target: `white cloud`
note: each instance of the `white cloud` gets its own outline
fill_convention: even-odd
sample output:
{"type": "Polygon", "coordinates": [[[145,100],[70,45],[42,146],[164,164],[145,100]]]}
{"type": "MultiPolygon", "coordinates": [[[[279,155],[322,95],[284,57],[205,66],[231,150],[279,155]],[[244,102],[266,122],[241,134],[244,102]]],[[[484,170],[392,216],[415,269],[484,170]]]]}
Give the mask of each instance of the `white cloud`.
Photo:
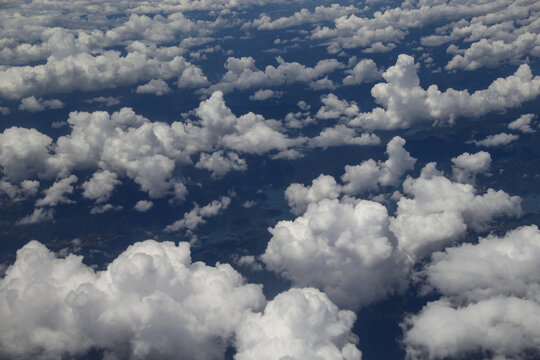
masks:
{"type": "Polygon", "coordinates": [[[201,154],[199,162],[195,164],[195,168],[205,169],[211,171],[212,177],[216,178],[221,177],[230,171],[234,170],[239,171],[243,171],[247,170],[247,165],[245,160],[240,158],[236,153],[229,152],[224,155],[223,151],[220,150],[211,154],[211,155],[203,153],[201,154]]]}
{"type": "Polygon", "coordinates": [[[321,101],[323,104],[316,114],[316,117],[320,119],[336,119],[340,118],[344,119],[348,119],[358,115],[360,111],[358,105],[353,101],[349,102],[349,101],[339,99],[335,94],[331,93],[321,97],[321,101]]]}
{"type": "Polygon", "coordinates": [[[90,104],[96,103],[106,105],[104,106],[109,107],[120,104],[120,99],[112,96],[106,97],[102,96],[98,97],[86,100],[84,101],[90,104]]]}
{"type": "Polygon", "coordinates": [[[368,83],[373,82],[381,78],[381,71],[377,67],[376,63],[370,59],[363,59],[356,64],[352,69],[344,71],[347,75],[343,80],[343,85],[356,85],[364,83],[368,83]]]}
{"type": "Polygon", "coordinates": [[[376,190],[380,186],[396,186],[403,175],[414,168],[416,161],[403,147],[406,143],[403,138],[397,136],[387,143],[386,151],[388,158],[386,161],[377,163],[371,159],[366,161],[359,165],[351,166],[349,165],[345,166],[345,173],[341,178],[344,183],[343,192],[350,195],[355,195],[367,191],[376,190]]]}
{"type": "Polygon", "coordinates": [[[114,189],[122,181],[118,180],[117,174],[107,170],[101,170],[93,174],[91,179],[83,183],[81,186],[83,189],[83,197],[94,200],[98,203],[106,202],[111,196],[114,189]]]}
{"type": "Polygon", "coordinates": [[[324,199],[316,203],[311,203],[304,214],[293,221],[281,221],[269,231],[273,234],[265,252],[261,257],[267,268],[280,274],[293,282],[294,286],[311,286],[319,288],[326,293],[331,300],[342,307],[357,309],[405,289],[406,283],[407,263],[397,248],[397,241],[388,227],[389,220],[386,208],[379,203],[363,200],[359,200],[354,203],[341,202],[337,200],[324,199]]]}
{"type": "Polygon", "coordinates": [[[458,357],[470,353],[490,353],[492,358],[527,358],[526,354],[537,355],[537,350],[540,345],[540,327],[535,319],[540,315],[540,278],[538,270],[540,266],[540,233],[536,225],[521,227],[510,231],[501,237],[492,235],[479,240],[478,244],[466,244],[433,254],[432,261],[422,272],[430,286],[444,295],[442,299],[427,304],[419,314],[409,316],[406,320],[404,341],[407,347],[407,353],[413,357],[441,358],[446,357],[458,357]]]}
{"type": "Polygon", "coordinates": [[[298,183],[294,183],[288,186],[285,192],[285,197],[287,200],[292,213],[296,215],[300,215],[304,213],[310,203],[316,203],[324,199],[336,199],[340,196],[341,188],[332,176],[321,174],[319,177],[313,180],[311,186],[305,186],[298,183]]]}
{"type": "Polygon", "coordinates": [[[194,208],[190,212],[186,212],[183,218],[165,227],[164,231],[169,232],[174,232],[186,229],[193,232],[200,224],[206,223],[205,218],[213,217],[217,215],[228,207],[231,201],[231,197],[223,196],[218,200],[214,200],[210,203],[202,207],[200,207],[196,202],[194,208]]]}
{"type": "Polygon", "coordinates": [[[9,115],[10,113],[10,109],[8,107],[0,106],[0,114],[4,115],[5,116],[9,115]]]}
{"type": "Polygon", "coordinates": [[[408,253],[415,258],[421,258],[436,250],[443,248],[462,237],[469,228],[478,231],[486,230],[489,223],[495,218],[502,216],[517,217],[521,215],[521,198],[517,196],[511,196],[501,190],[488,189],[484,194],[480,194],[472,185],[453,182],[435,169],[435,163],[429,163],[422,171],[420,177],[416,178],[408,177],[403,184],[404,196],[399,199],[396,215],[391,221],[390,227],[399,240],[399,246],[408,253]]]}
{"type": "Polygon", "coordinates": [[[153,94],[157,96],[161,96],[170,92],[170,89],[168,85],[164,80],[160,79],[152,79],[147,84],[138,86],[136,89],[136,93],[141,94],[153,94]]]}
{"type": "Polygon", "coordinates": [[[40,207],[47,206],[53,207],[59,204],[69,204],[74,202],[66,197],[66,194],[73,194],[74,188],[72,184],[78,181],[78,176],[72,175],[68,177],[57,181],[52,184],[48,189],[44,190],[45,197],[36,201],[36,206],[40,207]]]}
{"type": "Polygon", "coordinates": [[[366,145],[377,145],[380,143],[380,139],[377,135],[373,134],[364,133],[359,136],[357,136],[356,130],[341,124],[321,130],[319,135],[309,140],[308,146],[326,148],[334,146],[353,145],[365,146],[366,145]]]}
{"type": "Polygon", "coordinates": [[[234,356],[235,360],[241,360],[258,359],[262,360],[285,359],[324,359],[347,360],[360,360],[362,355],[355,345],[357,341],[351,330],[356,317],[352,311],[340,310],[332,303],[324,293],[312,288],[295,289],[279,294],[265,306],[264,313],[252,313],[241,323],[236,336],[237,352],[234,356]]]}
{"type": "Polygon", "coordinates": [[[336,87],[333,81],[329,79],[326,75],[325,77],[318,80],[315,80],[309,83],[310,88],[314,90],[332,90],[336,89],[336,87]]]}
{"type": "Polygon", "coordinates": [[[533,125],[533,121],[536,117],[536,115],[534,114],[523,114],[517,119],[508,124],[508,128],[512,130],[517,130],[523,133],[534,133],[537,131],[530,126],[533,125]]]}
{"type": "Polygon", "coordinates": [[[512,142],[518,139],[520,135],[505,133],[499,133],[501,134],[489,135],[485,139],[477,141],[473,141],[477,146],[492,147],[502,146],[507,145],[512,142]]]}
{"type": "Polygon", "coordinates": [[[265,301],[260,285],[246,284],[240,274],[227,264],[218,264],[214,267],[199,262],[191,263],[189,244],[182,242],[176,246],[173,242],[160,243],[148,240],[130,246],[102,271],[96,271],[82,263],[82,257],[74,255],[58,258],[40,243],[32,241],[18,251],[16,260],[0,281],[0,351],[3,357],[15,358],[58,358],[85,354],[90,349],[104,349],[106,358],[149,358],[174,359],[180,354],[186,358],[211,359],[222,357],[245,313],[263,308],[265,301]]]}
{"type": "Polygon", "coordinates": [[[54,209],[35,208],[32,214],[24,217],[17,221],[16,225],[28,225],[40,223],[45,222],[49,222],[54,220],[54,209]]]}
{"type": "Polygon", "coordinates": [[[478,90],[471,94],[466,90],[455,90],[450,88],[443,92],[439,90],[437,85],[430,85],[426,91],[420,85],[420,81],[417,74],[414,59],[408,55],[400,54],[395,65],[387,69],[383,74],[386,83],[378,83],[373,87],[371,92],[376,102],[383,106],[366,113],[361,113],[349,123],[367,129],[387,129],[406,128],[420,122],[430,121],[436,123],[452,123],[457,116],[478,117],[493,111],[498,111],[517,106],[526,101],[536,98],[540,93],[540,76],[533,77],[530,67],[525,64],[520,66],[514,74],[504,78],[497,78],[486,90],[478,90]]]}
{"type": "Polygon", "coordinates": [[[23,180],[19,185],[15,185],[1,178],[0,183],[0,191],[8,195],[9,198],[14,201],[20,201],[32,196],[36,195],[39,189],[39,181],[35,180],[23,180]]]}
{"type": "Polygon", "coordinates": [[[53,99],[47,100],[40,98],[36,98],[35,96],[31,96],[21,100],[21,104],[19,106],[19,110],[33,112],[39,112],[43,111],[47,109],[59,109],[64,107],[64,103],[57,99],[53,99]]]}
{"type": "Polygon", "coordinates": [[[253,101],[263,101],[272,98],[281,97],[283,94],[283,92],[271,90],[272,89],[263,89],[256,91],[256,92],[248,98],[253,101]]]}
{"type": "Polygon", "coordinates": [[[5,130],[0,135],[0,165],[5,176],[10,180],[19,181],[35,176],[37,174],[44,173],[47,169],[46,163],[49,157],[49,150],[52,142],[52,138],[34,129],[28,129],[17,127],[12,127],[5,130]]]}
{"type": "Polygon", "coordinates": [[[153,203],[152,201],[144,200],[139,200],[135,205],[134,207],[136,211],[141,212],[145,212],[149,210],[153,207],[153,203]]]}
{"type": "Polygon", "coordinates": [[[491,164],[491,158],[490,154],[484,151],[481,151],[474,154],[471,154],[466,152],[456,157],[451,159],[453,164],[452,169],[453,176],[456,181],[464,183],[469,183],[474,184],[477,174],[487,173],[491,164]]]}
{"type": "Polygon", "coordinates": [[[102,214],[108,211],[119,211],[123,209],[123,205],[122,207],[121,205],[115,206],[111,204],[107,203],[106,204],[94,205],[90,211],[90,214],[94,215],[97,214],[102,214]]]}
{"type": "Polygon", "coordinates": [[[319,61],[314,67],[307,67],[297,62],[288,63],[279,57],[275,60],[280,64],[276,67],[269,65],[263,71],[256,68],[255,61],[252,57],[243,57],[239,58],[229,57],[225,65],[227,71],[223,76],[220,83],[211,86],[204,92],[211,93],[219,90],[225,93],[235,90],[244,90],[254,88],[260,88],[284,85],[299,82],[308,83],[318,79],[324,75],[343,67],[341,63],[335,59],[328,59],[319,61]]]}

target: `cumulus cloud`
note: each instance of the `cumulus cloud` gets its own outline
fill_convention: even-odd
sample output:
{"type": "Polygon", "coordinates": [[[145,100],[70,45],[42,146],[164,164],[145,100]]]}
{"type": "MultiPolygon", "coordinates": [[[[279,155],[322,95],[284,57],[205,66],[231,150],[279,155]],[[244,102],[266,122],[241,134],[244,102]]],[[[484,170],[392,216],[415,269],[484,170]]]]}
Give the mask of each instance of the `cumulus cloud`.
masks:
{"type": "Polygon", "coordinates": [[[281,97],[283,94],[283,92],[271,90],[272,89],[263,89],[256,91],[256,92],[248,98],[253,101],[263,101],[272,98],[281,97]]]}
{"type": "Polygon", "coordinates": [[[12,184],[12,183],[1,178],[0,183],[0,191],[6,194],[10,199],[14,201],[18,201],[23,200],[29,197],[36,195],[39,189],[39,181],[35,180],[24,180],[19,184],[12,184]]]}
{"type": "Polygon", "coordinates": [[[370,59],[363,59],[356,64],[352,69],[344,71],[347,75],[343,80],[343,85],[356,85],[364,83],[368,83],[373,82],[377,80],[381,77],[381,71],[377,67],[376,63],[370,59]]]}
{"type": "Polygon", "coordinates": [[[491,158],[490,154],[484,151],[481,151],[474,154],[471,154],[466,152],[456,157],[451,159],[453,164],[452,169],[453,176],[456,181],[464,183],[469,183],[474,184],[476,179],[476,175],[488,172],[491,162],[491,158]]]}
{"type": "Polygon", "coordinates": [[[284,359],[325,359],[348,360],[360,360],[362,355],[355,345],[357,341],[351,330],[356,317],[352,311],[340,310],[328,298],[324,293],[312,288],[306,288],[300,289],[294,288],[278,295],[266,305],[263,313],[252,313],[240,324],[236,337],[237,352],[234,356],[235,360],[259,359],[263,360],[284,359]]]}
{"type": "Polygon", "coordinates": [[[224,155],[223,151],[220,150],[210,155],[205,153],[201,154],[199,162],[195,164],[195,168],[205,169],[211,171],[212,177],[216,178],[221,177],[230,171],[234,170],[239,171],[244,171],[248,168],[245,160],[240,158],[236,153],[229,152],[224,155]]]}
{"type": "Polygon", "coordinates": [[[342,202],[336,199],[324,199],[317,203],[311,203],[304,214],[293,221],[281,221],[269,231],[273,234],[264,253],[261,258],[268,268],[291,280],[295,286],[311,286],[319,288],[325,292],[333,302],[342,307],[356,309],[400,291],[406,287],[405,277],[407,265],[403,255],[397,248],[397,241],[388,227],[389,220],[386,208],[381,204],[365,200],[359,200],[354,203],[342,202]]]}
{"type": "Polygon", "coordinates": [[[217,215],[228,207],[231,201],[231,198],[227,196],[223,196],[218,200],[214,200],[210,203],[202,207],[200,207],[196,202],[194,208],[190,212],[186,212],[183,218],[165,227],[164,231],[169,232],[174,232],[186,229],[189,231],[193,231],[200,225],[206,223],[205,218],[213,217],[217,215]]]}
{"type": "Polygon", "coordinates": [[[21,100],[21,104],[19,106],[19,110],[33,112],[38,112],[43,111],[47,109],[59,109],[64,107],[64,103],[57,99],[53,99],[47,100],[40,98],[36,98],[35,96],[31,96],[21,100]]]}
{"type": "Polygon", "coordinates": [[[170,92],[170,89],[168,85],[164,80],[160,79],[152,79],[147,84],[138,86],[136,89],[136,93],[141,94],[153,94],[159,96],[161,96],[170,92]]]}
{"type": "Polygon", "coordinates": [[[533,125],[533,121],[536,117],[536,115],[534,114],[523,114],[517,119],[508,124],[508,128],[512,130],[516,130],[521,132],[524,133],[535,133],[536,129],[532,128],[531,125],[533,125]]]}
{"type": "Polygon", "coordinates": [[[466,244],[434,254],[431,262],[422,272],[429,286],[444,295],[440,300],[428,303],[419,314],[409,316],[405,321],[406,329],[404,340],[407,347],[407,353],[415,357],[427,356],[433,358],[454,357],[469,353],[491,353],[493,358],[518,358],[539,355],[537,350],[540,345],[540,328],[534,319],[540,315],[540,279],[539,275],[540,233],[536,225],[516,228],[499,237],[492,235],[480,239],[478,244],[466,244]]]}
{"type": "Polygon", "coordinates": [[[371,159],[366,161],[359,165],[351,166],[349,165],[345,166],[345,173],[341,178],[344,183],[343,189],[344,193],[352,195],[358,194],[367,191],[375,190],[380,186],[395,186],[406,172],[413,169],[416,161],[404,148],[406,142],[403,138],[396,136],[387,144],[386,151],[388,158],[385,162],[376,162],[371,159]]]}
{"type": "Polygon", "coordinates": [[[227,264],[218,264],[214,267],[200,262],[191,263],[189,243],[159,243],[151,240],[133,244],[102,271],[96,271],[82,263],[82,257],[74,255],[59,258],[37,241],[32,241],[18,251],[15,263],[6,270],[6,274],[0,281],[0,313],[3,320],[0,325],[0,352],[4,358],[53,358],[82,355],[91,349],[103,349],[107,358],[178,358],[178,354],[185,358],[213,359],[222,357],[245,313],[263,308],[265,301],[260,285],[246,284],[240,274],[227,264]]]}
{"type": "Polygon", "coordinates": [[[305,186],[298,183],[294,183],[288,186],[285,192],[285,197],[287,200],[292,213],[296,215],[300,215],[304,213],[310,203],[316,203],[324,199],[336,199],[339,197],[341,190],[341,186],[338,185],[334,177],[327,175],[320,175],[319,177],[313,180],[311,186],[305,186]]]}
{"type": "Polygon", "coordinates": [[[333,127],[326,128],[321,131],[320,134],[315,137],[310,139],[308,145],[311,147],[317,147],[326,148],[334,146],[351,145],[358,145],[362,146],[369,145],[377,145],[380,143],[380,139],[377,135],[365,133],[357,136],[356,130],[341,124],[333,127]]]}
{"type": "Polygon", "coordinates": [[[471,94],[466,90],[455,90],[450,88],[443,92],[439,90],[437,85],[430,85],[427,90],[422,89],[416,70],[416,64],[411,56],[400,54],[395,65],[387,69],[383,74],[386,83],[379,83],[374,86],[371,91],[373,98],[383,107],[378,107],[367,113],[361,113],[349,123],[367,129],[387,129],[406,128],[420,122],[430,121],[436,123],[452,123],[456,117],[478,117],[493,111],[498,111],[517,106],[526,101],[536,98],[540,93],[540,76],[533,77],[530,67],[525,64],[520,66],[514,74],[504,78],[497,78],[487,89],[478,90],[471,94]]]}
{"type": "Polygon", "coordinates": [[[91,179],[83,183],[81,186],[83,189],[83,197],[94,200],[98,203],[106,202],[111,196],[114,189],[122,181],[118,180],[117,174],[107,170],[103,170],[97,172],[92,175],[91,179]]]}
{"type": "Polygon", "coordinates": [[[40,223],[45,222],[49,222],[54,220],[54,209],[39,208],[35,208],[32,214],[26,216],[17,221],[16,225],[28,225],[40,223]]]}
{"type": "Polygon", "coordinates": [[[346,119],[351,118],[355,116],[360,112],[357,104],[353,101],[349,102],[349,101],[339,99],[335,94],[330,93],[330,94],[321,97],[321,101],[323,105],[321,107],[316,114],[316,117],[320,119],[346,119]]]}
{"type": "Polygon", "coordinates": [[[45,197],[36,201],[36,206],[48,206],[53,207],[59,204],[69,204],[75,202],[69,199],[65,196],[73,193],[74,189],[72,184],[78,181],[77,176],[71,174],[71,176],[57,181],[52,184],[48,189],[44,190],[45,197]]]}
{"type": "Polygon", "coordinates": [[[276,67],[269,65],[263,71],[258,69],[255,64],[255,60],[251,57],[243,57],[239,58],[229,57],[225,65],[227,71],[223,76],[220,82],[209,87],[205,92],[212,93],[219,90],[225,93],[235,90],[244,90],[254,88],[272,87],[299,82],[308,83],[319,79],[324,75],[343,67],[341,63],[335,59],[328,59],[319,61],[314,67],[308,67],[297,62],[287,62],[279,57],[275,60],[280,64],[276,67]]]}
{"type": "Polygon", "coordinates": [[[489,189],[483,194],[478,194],[477,190],[471,185],[451,181],[436,170],[434,162],[424,167],[419,178],[408,177],[403,184],[404,196],[399,199],[395,217],[391,219],[390,227],[397,237],[401,248],[415,258],[421,258],[436,250],[443,248],[464,235],[469,228],[478,231],[486,230],[490,222],[495,218],[502,216],[517,217],[521,215],[521,198],[517,196],[511,196],[501,190],[497,191],[489,189]]]}
{"type": "Polygon", "coordinates": [[[145,212],[149,210],[153,207],[153,203],[152,201],[144,200],[140,200],[135,204],[134,209],[139,212],[145,212]]]}
{"type": "Polygon", "coordinates": [[[499,133],[501,134],[489,135],[485,139],[472,141],[478,146],[491,147],[503,146],[507,145],[519,138],[519,135],[506,133],[499,133]]]}

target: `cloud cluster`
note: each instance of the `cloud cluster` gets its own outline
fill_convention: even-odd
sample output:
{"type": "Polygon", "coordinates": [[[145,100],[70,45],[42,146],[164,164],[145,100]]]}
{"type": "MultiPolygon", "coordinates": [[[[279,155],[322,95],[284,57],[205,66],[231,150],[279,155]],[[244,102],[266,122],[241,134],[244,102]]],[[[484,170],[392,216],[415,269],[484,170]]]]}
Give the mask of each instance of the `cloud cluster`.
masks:
{"type": "Polygon", "coordinates": [[[484,151],[481,151],[474,154],[471,154],[466,152],[456,157],[451,159],[453,164],[452,169],[453,176],[456,181],[463,183],[469,183],[474,184],[476,179],[476,175],[488,172],[491,162],[491,158],[490,154],[484,151]]]}
{"type": "Polygon", "coordinates": [[[191,261],[189,244],[147,240],[130,246],[102,271],[96,271],[82,263],[82,257],[71,254],[60,258],[36,241],[31,241],[18,251],[15,263],[9,267],[0,282],[0,313],[3,320],[0,326],[0,356],[7,357],[45,359],[84,355],[91,349],[104,350],[104,358],[109,358],[212,359],[223,358],[227,346],[236,345],[235,359],[273,359],[282,357],[361,360],[361,353],[355,345],[358,339],[350,331],[356,318],[354,312],[338,309],[324,293],[312,288],[292,289],[278,295],[267,304],[260,285],[249,284],[228,264],[217,264],[213,266],[191,261]]]}
{"type": "Polygon", "coordinates": [[[419,314],[410,316],[406,319],[406,331],[404,339],[408,353],[413,358],[425,356],[432,358],[454,357],[474,353],[489,353],[494,358],[518,358],[538,355],[538,349],[540,345],[540,328],[535,320],[540,314],[540,277],[538,276],[540,267],[540,232],[535,225],[521,227],[510,231],[500,237],[492,235],[479,240],[478,244],[466,244],[434,254],[431,263],[424,269],[423,274],[427,279],[428,285],[444,295],[442,299],[427,304],[419,314]]]}
{"type": "Polygon", "coordinates": [[[205,218],[212,217],[217,215],[228,207],[231,201],[231,197],[223,196],[219,200],[215,200],[201,208],[196,202],[194,208],[190,212],[186,212],[183,218],[165,227],[164,231],[169,232],[173,232],[186,229],[193,232],[200,224],[206,223],[205,218]]]}
{"type": "Polygon", "coordinates": [[[406,287],[405,276],[408,264],[404,256],[397,248],[397,241],[389,228],[389,218],[386,208],[381,204],[361,199],[353,203],[336,200],[325,199],[310,204],[304,214],[293,221],[280,221],[270,230],[272,237],[264,253],[261,257],[267,268],[276,272],[291,280],[295,286],[312,286],[322,289],[332,301],[342,307],[356,309],[400,291],[406,287]]]}
{"type": "Polygon", "coordinates": [[[371,92],[376,102],[383,106],[375,108],[370,112],[360,114],[350,121],[351,125],[359,126],[366,129],[387,129],[406,128],[420,122],[451,123],[458,117],[478,117],[493,111],[499,111],[517,106],[526,101],[536,98],[540,93],[540,76],[533,76],[530,67],[526,64],[519,66],[515,73],[505,78],[497,78],[487,89],[478,90],[471,94],[466,90],[455,90],[450,88],[443,92],[439,90],[437,85],[430,85],[426,91],[421,87],[414,60],[411,56],[401,54],[398,58],[396,64],[387,69],[382,75],[386,82],[377,84],[372,88],[371,92]]]}
{"type": "Polygon", "coordinates": [[[490,222],[495,218],[502,216],[517,217],[521,215],[521,198],[517,196],[511,196],[501,190],[497,191],[489,189],[481,195],[472,185],[451,181],[440,172],[436,170],[434,162],[424,167],[419,178],[408,177],[403,184],[404,195],[397,203],[396,216],[392,218],[390,227],[399,240],[399,247],[415,258],[421,258],[436,250],[441,249],[463,236],[469,228],[478,231],[486,230],[490,222]]]}

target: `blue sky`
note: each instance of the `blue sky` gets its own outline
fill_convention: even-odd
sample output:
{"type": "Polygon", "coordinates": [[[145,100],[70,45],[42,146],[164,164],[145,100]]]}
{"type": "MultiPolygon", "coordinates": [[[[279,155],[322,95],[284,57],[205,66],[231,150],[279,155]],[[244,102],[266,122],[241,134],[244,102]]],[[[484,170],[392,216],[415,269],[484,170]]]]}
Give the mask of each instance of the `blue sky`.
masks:
{"type": "Polygon", "coordinates": [[[0,358],[151,359],[386,359],[534,358],[540,356],[540,276],[540,205],[538,122],[540,86],[540,8],[536,1],[307,1],[181,0],[157,1],[48,1],[0,2],[0,358]]]}

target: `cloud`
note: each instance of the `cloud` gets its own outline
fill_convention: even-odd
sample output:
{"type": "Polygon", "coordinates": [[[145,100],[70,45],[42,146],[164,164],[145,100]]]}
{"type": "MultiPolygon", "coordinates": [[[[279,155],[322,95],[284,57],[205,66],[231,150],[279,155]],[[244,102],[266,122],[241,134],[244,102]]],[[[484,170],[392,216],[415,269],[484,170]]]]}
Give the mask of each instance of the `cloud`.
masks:
{"type": "Polygon", "coordinates": [[[213,359],[222,357],[238,326],[247,312],[261,310],[265,302],[260,285],[246,284],[240,274],[227,264],[218,264],[214,267],[200,262],[191,263],[189,244],[182,242],[177,245],[171,242],[159,243],[151,240],[133,244],[102,271],[96,271],[82,263],[82,257],[74,255],[59,258],[37,241],[31,241],[17,252],[17,259],[0,281],[0,313],[3,320],[0,325],[0,354],[10,358],[53,358],[82,355],[91,349],[103,349],[107,358],[143,358],[156,357],[164,359],[183,358],[213,359]]]}
{"type": "Polygon", "coordinates": [[[74,188],[72,184],[78,181],[78,176],[72,175],[68,177],[57,181],[52,184],[48,189],[44,190],[45,197],[36,201],[36,206],[41,207],[46,206],[53,207],[59,204],[69,204],[74,202],[66,197],[66,194],[73,194],[74,188]]]}
{"type": "Polygon", "coordinates": [[[157,96],[161,96],[170,92],[170,89],[166,82],[161,79],[152,79],[147,84],[138,86],[136,89],[136,93],[141,94],[153,94],[157,96]]]}
{"type": "Polygon", "coordinates": [[[349,101],[339,99],[335,94],[329,93],[328,95],[320,97],[323,104],[316,114],[315,116],[319,119],[346,119],[354,117],[358,115],[359,111],[358,105],[353,101],[349,102],[349,101]]]}
{"type": "Polygon", "coordinates": [[[407,128],[421,122],[452,123],[456,117],[478,117],[493,111],[499,111],[517,106],[526,101],[536,98],[540,93],[540,76],[533,77],[530,67],[525,64],[521,65],[514,74],[507,77],[494,80],[488,88],[483,90],[478,90],[471,94],[466,90],[455,90],[450,88],[443,92],[439,90],[437,85],[430,85],[427,90],[422,89],[416,70],[416,64],[411,56],[400,54],[395,65],[387,69],[383,74],[386,83],[378,83],[372,88],[371,92],[376,102],[383,107],[378,107],[367,113],[361,113],[355,118],[351,120],[350,124],[367,129],[388,129],[407,128]]]}
{"type": "Polygon", "coordinates": [[[101,104],[102,104],[107,107],[115,106],[116,105],[120,104],[120,102],[119,98],[113,97],[112,96],[106,97],[101,96],[99,97],[94,98],[90,99],[84,101],[90,104],[96,103],[101,104]]]}
{"type": "Polygon", "coordinates": [[[429,286],[444,295],[440,300],[428,303],[419,314],[409,316],[406,320],[404,341],[408,354],[418,358],[427,356],[431,358],[456,357],[473,353],[489,353],[494,358],[520,358],[538,355],[538,348],[540,344],[540,328],[534,319],[540,315],[540,279],[538,275],[540,247],[540,233],[536,225],[516,228],[499,237],[494,235],[479,239],[478,244],[466,244],[434,254],[431,261],[422,272],[429,286]]]}
{"type": "Polygon", "coordinates": [[[537,131],[530,126],[533,125],[533,121],[536,117],[536,115],[534,114],[523,114],[517,119],[508,124],[508,128],[512,130],[516,130],[521,132],[524,133],[534,133],[537,131]]]}
{"type": "Polygon", "coordinates": [[[293,286],[310,286],[319,288],[326,293],[331,300],[343,308],[356,309],[382,299],[406,289],[407,264],[404,257],[397,248],[397,242],[389,227],[389,219],[386,208],[378,203],[365,200],[359,200],[349,203],[333,199],[324,199],[318,202],[310,203],[305,212],[293,221],[281,221],[268,231],[273,234],[264,253],[261,257],[267,268],[280,274],[293,282],[293,286]]]}
{"type": "Polygon", "coordinates": [[[334,146],[353,145],[365,146],[366,145],[377,145],[380,143],[380,139],[377,135],[365,133],[358,136],[355,129],[340,124],[333,127],[329,127],[322,130],[319,135],[309,140],[308,146],[326,148],[334,146]]]}
{"type": "Polygon", "coordinates": [[[115,187],[119,184],[121,184],[121,180],[118,180],[117,174],[107,170],[103,170],[97,172],[93,174],[91,179],[83,183],[81,186],[83,189],[83,197],[94,200],[98,203],[106,202],[110,198],[115,187]]]}
{"type": "Polygon", "coordinates": [[[229,57],[225,65],[227,71],[223,76],[220,83],[210,86],[205,92],[210,94],[218,90],[227,93],[236,90],[245,90],[255,88],[261,88],[284,85],[299,82],[308,83],[319,79],[324,75],[343,67],[341,63],[335,59],[328,59],[319,61],[314,67],[307,67],[297,62],[293,62],[289,63],[279,57],[275,60],[280,64],[276,67],[269,65],[263,71],[256,68],[255,61],[252,57],[243,57],[239,58],[229,57]]]}
{"type": "Polygon", "coordinates": [[[28,225],[40,223],[45,222],[49,222],[54,220],[54,209],[35,208],[32,214],[24,217],[17,221],[16,225],[28,225]]]}
{"type": "Polygon", "coordinates": [[[13,201],[20,201],[32,196],[36,195],[39,189],[40,182],[36,180],[26,180],[22,181],[19,185],[15,185],[1,178],[0,183],[0,191],[4,193],[13,201]]]}
{"type": "Polygon", "coordinates": [[[47,169],[47,163],[49,156],[49,150],[52,142],[52,138],[34,129],[28,129],[17,127],[12,127],[4,130],[0,135],[0,165],[5,176],[10,180],[19,181],[32,177],[36,174],[44,173],[47,169]]]}
{"type": "Polygon", "coordinates": [[[436,250],[443,248],[464,235],[469,228],[477,231],[485,231],[492,220],[502,216],[517,217],[521,215],[521,198],[517,196],[511,196],[501,190],[488,189],[484,194],[480,194],[472,185],[453,182],[436,170],[434,162],[424,167],[419,178],[408,177],[403,184],[404,196],[399,199],[395,217],[391,219],[390,227],[400,241],[398,246],[415,258],[421,258],[436,250]]]}
{"type": "Polygon", "coordinates": [[[239,171],[243,171],[247,170],[247,165],[245,160],[240,158],[236,153],[229,152],[224,155],[223,151],[220,150],[211,154],[211,155],[203,153],[201,154],[199,162],[195,164],[195,168],[205,169],[211,171],[212,177],[215,178],[221,177],[230,171],[234,170],[239,171]]]}
{"type": "Polygon", "coordinates": [[[140,200],[135,204],[134,209],[139,212],[145,212],[149,210],[153,207],[153,203],[152,201],[144,200],[140,200]]]}
{"type": "Polygon", "coordinates": [[[466,152],[450,160],[453,162],[452,171],[454,179],[459,182],[474,184],[476,179],[476,175],[488,172],[491,162],[491,158],[490,154],[484,151],[482,151],[472,154],[466,152]]]}
{"type": "Polygon", "coordinates": [[[386,152],[389,158],[384,162],[376,162],[371,159],[366,161],[359,165],[351,166],[349,165],[345,166],[345,172],[341,178],[344,183],[343,192],[350,195],[354,195],[368,191],[376,190],[380,186],[396,186],[403,175],[414,168],[416,161],[403,147],[406,143],[403,138],[397,136],[387,143],[386,152]]]}
{"type": "Polygon", "coordinates": [[[506,133],[499,133],[501,134],[489,135],[485,139],[477,141],[472,142],[478,146],[491,147],[503,146],[506,145],[518,139],[519,135],[512,134],[506,133]]]}
{"type": "Polygon", "coordinates": [[[341,186],[337,184],[335,178],[331,176],[321,174],[319,177],[313,180],[311,186],[307,187],[298,183],[294,183],[288,186],[285,192],[285,197],[287,200],[292,213],[296,215],[301,215],[306,211],[309,204],[318,202],[324,199],[337,199],[341,192],[341,186]]]}
{"type": "Polygon", "coordinates": [[[205,218],[213,217],[217,215],[228,207],[231,201],[231,197],[223,196],[218,200],[214,200],[210,203],[202,207],[200,207],[196,202],[194,208],[190,212],[186,212],[183,218],[165,227],[164,232],[174,232],[186,229],[193,232],[200,224],[206,223],[205,218]]]}
{"type": "Polygon", "coordinates": [[[347,75],[343,80],[343,85],[356,85],[364,83],[368,83],[373,82],[381,78],[381,71],[377,67],[376,63],[370,59],[361,59],[352,69],[344,71],[347,75]]]}
{"type": "Polygon", "coordinates": [[[360,360],[362,355],[355,345],[357,341],[351,330],[356,317],[352,311],[340,310],[332,303],[324,293],[312,288],[306,288],[300,289],[294,288],[278,295],[266,305],[263,313],[252,313],[240,324],[236,338],[237,353],[233,356],[237,360],[258,359],[262,360],[283,359],[313,359],[360,360]]]}
{"type": "Polygon", "coordinates": [[[272,98],[281,97],[283,94],[283,92],[271,90],[272,89],[263,89],[256,91],[256,92],[248,98],[253,101],[263,101],[272,98]]]}
{"type": "Polygon", "coordinates": [[[19,110],[33,112],[39,112],[43,111],[47,109],[59,109],[64,107],[64,103],[57,99],[53,99],[47,100],[40,98],[36,98],[35,96],[31,96],[21,100],[21,104],[19,106],[19,110]]]}

